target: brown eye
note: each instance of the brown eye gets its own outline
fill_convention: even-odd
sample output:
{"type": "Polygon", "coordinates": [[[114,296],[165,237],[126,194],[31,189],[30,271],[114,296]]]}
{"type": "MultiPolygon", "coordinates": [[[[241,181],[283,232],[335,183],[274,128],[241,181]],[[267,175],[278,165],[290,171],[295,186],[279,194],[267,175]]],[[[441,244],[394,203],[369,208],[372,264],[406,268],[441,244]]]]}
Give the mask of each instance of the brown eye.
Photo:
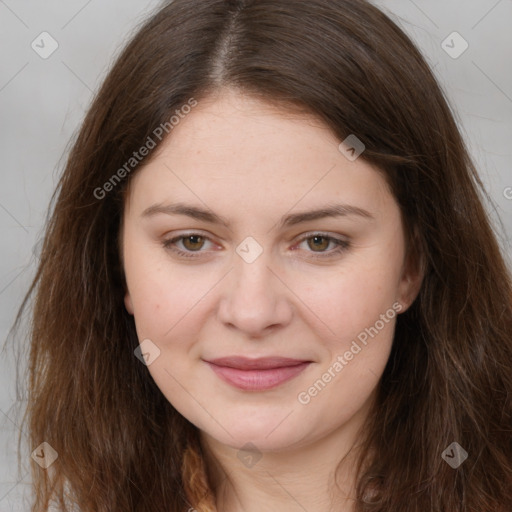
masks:
{"type": "Polygon", "coordinates": [[[196,250],[201,249],[203,244],[204,244],[204,237],[203,237],[199,235],[190,235],[188,236],[182,237],[183,245],[187,250],[191,250],[192,251],[196,250]]]}
{"type": "MultiPolygon", "coordinates": [[[[339,255],[350,247],[350,243],[346,240],[319,233],[316,234],[302,238],[301,243],[307,242],[309,249],[305,252],[314,253],[313,258],[327,258],[339,255]],[[327,249],[331,246],[331,250],[327,249]]],[[[171,239],[162,241],[162,245],[165,249],[173,252],[180,257],[193,258],[201,257],[205,242],[212,242],[209,238],[198,233],[192,233],[175,237],[171,239]]]]}
{"type": "Polygon", "coordinates": [[[326,250],[329,245],[331,239],[327,237],[320,235],[315,235],[315,236],[308,238],[308,244],[309,247],[314,249],[318,249],[321,251],[326,250]],[[314,241],[313,245],[309,243],[310,241],[314,241]],[[323,240],[323,243],[320,241],[323,240]]]}
{"type": "Polygon", "coordinates": [[[206,241],[210,241],[211,242],[209,238],[198,233],[192,233],[175,237],[171,239],[162,241],[162,246],[166,249],[171,251],[181,257],[193,258],[200,257],[204,246],[206,241]]]}
{"type": "Polygon", "coordinates": [[[321,233],[315,233],[315,234],[308,236],[302,238],[300,243],[302,244],[306,241],[307,245],[306,252],[313,253],[313,258],[324,258],[324,259],[340,255],[350,247],[350,242],[346,240],[321,233]],[[328,250],[330,246],[332,250],[328,250]]]}

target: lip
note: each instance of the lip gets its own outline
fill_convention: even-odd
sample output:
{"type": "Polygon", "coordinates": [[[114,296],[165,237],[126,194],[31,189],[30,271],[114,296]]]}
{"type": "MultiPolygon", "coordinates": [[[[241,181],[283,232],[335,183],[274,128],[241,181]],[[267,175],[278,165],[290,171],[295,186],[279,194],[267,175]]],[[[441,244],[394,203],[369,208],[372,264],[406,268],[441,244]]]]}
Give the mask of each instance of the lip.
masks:
{"type": "Polygon", "coordinates": [[[275,388],[298,375],[307,368],[312,361],[308,361],[296,359],[279,357],[268,357],[264,358],[250,359],[244,357],[232,356],[211,360],[206,362],[218,376],[226,382],[240,389],[246,390],[259,391],[275,388]]]}

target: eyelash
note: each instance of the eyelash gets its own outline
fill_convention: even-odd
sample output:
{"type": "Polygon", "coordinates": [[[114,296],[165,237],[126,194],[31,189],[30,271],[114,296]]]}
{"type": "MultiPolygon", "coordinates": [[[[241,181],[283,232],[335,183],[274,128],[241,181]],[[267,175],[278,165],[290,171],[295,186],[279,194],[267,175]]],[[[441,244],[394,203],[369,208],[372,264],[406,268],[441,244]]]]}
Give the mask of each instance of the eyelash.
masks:
{"type": "MultiPolygon", "coordinates": [[[[342,239],[341,239],[319,232],[308,235],[299,240],[299,244],[312,238],[321,237],[326,239],[335,244],[335,249],[327,253],[312,254],[314,259],[324,259],[333,257],[346,251],[350,247],[350,243],[342,239]]],[[[191,258],[199,258],[202,251],[184,251],[172,246],[176,241],[193,236],[199,236],[207,241],[211,241],[211,239],[199,233],[192,232],[175,237],[171,239],[165,240],[161,243],[163,247],[175,253],[180,257],[191,258]]]]}

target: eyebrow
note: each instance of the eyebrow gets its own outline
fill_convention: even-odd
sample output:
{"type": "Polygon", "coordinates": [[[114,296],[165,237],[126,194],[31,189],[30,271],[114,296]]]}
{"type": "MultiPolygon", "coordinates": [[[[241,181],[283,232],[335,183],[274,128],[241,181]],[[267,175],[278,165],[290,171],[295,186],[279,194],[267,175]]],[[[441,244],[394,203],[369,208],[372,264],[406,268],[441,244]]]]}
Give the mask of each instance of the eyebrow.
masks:
{"type": "MultiPolygon", "coordinates": [[[[279,228],[288,227],[309,221],[332,217],[350,216],[350,215],[362,217],[366,219],[374,220],[375,218],[371,213],[366,210],[352,205],[342,204],[331,204],[318,209],[285,215],[279,223],[279,228]]],[[[182,215],[213,224],[218,224],[230,229],[230,222],[224,217],[202,208],[178,202],[179,203],[166,204],[158,203],[147,208],[142,212],[141,217],[147,218],[157,214],[178,215],[182,215]]]]}

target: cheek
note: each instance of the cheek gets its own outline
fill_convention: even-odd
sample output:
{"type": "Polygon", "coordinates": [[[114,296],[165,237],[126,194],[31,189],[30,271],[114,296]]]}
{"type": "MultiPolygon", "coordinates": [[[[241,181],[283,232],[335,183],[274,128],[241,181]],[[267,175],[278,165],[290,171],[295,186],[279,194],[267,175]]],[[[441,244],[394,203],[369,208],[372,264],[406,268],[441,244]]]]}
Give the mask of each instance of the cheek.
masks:
{"type": "Polygon", "coordinates": [[[399,269],[395,259],[390,254],[390,258],[383,258],[382,254],[377,258],[359,259],[337,272],[327,275],[325,279],[317,278],[317,286],[312,286],[310,281],[303,280],[302,292],[296,287],[297,294],[304,298],[304,302],[317,317],[316,324],[320,318],[327,339],[332,339],[331,345],[335,347],[356,336],[367,327],[371,326],[392,307],[397,297],[399,269]]]}
{"type": "Polygon", "coordinates": [[[338,376],[333,381],[342,381],[354,383],[356,387],[365,383],[357,379],[368,377],[368,382],[373,382],[373,377],[366,374],[371,370],[377,375],[383,370],[389,356],[394,334],[394,328],[400,306],[394,299],[391,290],[383,290],[379,283],[372,287],[355,286],[359,284],[354,280],[354,287],[347,286],[333,292],[310,306],[317,313],[323,322],[318,324],[317,335],[329,354],[329,360],[325,362],[319,370],[320,373],[329,370],[338,376]],[[336,366],[332,367],[337,360],[336,366]]]}
{"type": "Polygon", "coordinates": [[[299,403],[308,407],[312,415],[318,409],[318,413],[330,415],[331,419],[346,420],[366,401],[374,389],[388,361],[393,341],[396,318],[402,306],[396,301],[400,262],[400,245],[386,247],[382,245],[366,252],[365,257],[355,258],[334,276],[329,279],[319,281],[323,285],[318,287],[304,286],[304,294],[308,306],[315,314],[316,332],[329,356],[319,367],[306,387],[301,388],[302,395],[297,397],[299,403]],[[335,406],[331,409],[327,404],[335,406]]]}
{"type": "Polygon", "coordinates": [[[382,294],[369,294],[367,289],[354,288],[353,293],[346,296],[333,296],[331,304],[336,304],[335,312],[327,303],[324,311],[330,328],[335,334],[324,335],[321,340],[329,355],[307,380],[298,392],[296,398],[299,409],[305,412],[318,429],[326,432],[332,427],[349,421],[369,399],[374,391],[388,361],[393,342],[396,320],[400,306],[390,298],[386,301],[382,294]]]}
{"type": "Polygon", "coordinates": [[[204,286],[199,289],[189,282],[184,287],[181,281],[162,272],[156,272],[153,279],[152,272],[144,275],[143,279],[136,285],[131,293],[134,310],[134,316],[139,337],[149,337],[163,347],[167,345],[178,337],[184,340],[188,338],[179,335],[180,330],[186,329],[189,337],[193,335],[194,325],[198,325],[193,321],[200,309],[198,302],[202,295],[206,293],[204,286]]]}
{"type": "Polygon", "coordinates": [[[197,288],[189,279],[187,286],[183,286],[183,277],[176,268],[169,266],[162,258],[161,252],[152,247],[147,247],[142,244],[133,244],[129,236],[126,238],[125,253],[125,269],[126,279],[134,312],[134,318],[139,339],[148,338],[154,340],[160,347],[167,335],[198,299],[198,292],[193,291],[197,288]]]}

